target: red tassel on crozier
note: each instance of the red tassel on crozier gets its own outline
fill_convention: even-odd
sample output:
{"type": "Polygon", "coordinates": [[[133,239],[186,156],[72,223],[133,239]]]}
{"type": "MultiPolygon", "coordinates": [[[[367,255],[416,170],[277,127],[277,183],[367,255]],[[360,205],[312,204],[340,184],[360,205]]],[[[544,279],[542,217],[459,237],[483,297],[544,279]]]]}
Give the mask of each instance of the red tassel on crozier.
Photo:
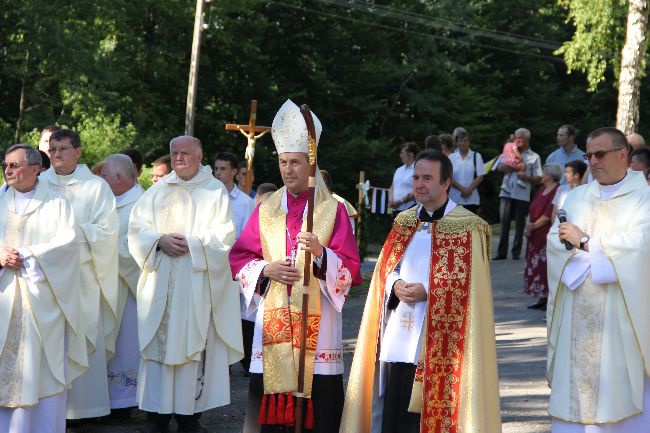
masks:
{"type": "Polygon", "coordinates": [[[287,393],[287,398],[285,414],[285,424],[289,426],[293,426],[295,423],[295,415],[294,398],[293,396],[290,392],[288,395],[287,393]]]}
{"type": "Polygon", "coordinates": [[[267,413],[266,408],[267,410],[267,395],[263,395],[262,398],[259,412],[258,417],[258,424],[263,425],[261,424],[266,424],[267,420],[266,413],[267,413]]]}
{"type": "Polygon", "coordinates": [[[286,411],[285,402],[285,394],[279,394],[278,396],[277,407],[277,423],[281,425],[285,425],[285,409],[286,411]]]}
{"type": "Polygon", "coordinates": [[[277,424],[277,416],[276,409],[277,411],[276,403],[276,399],[275,394],[271,394],[267,420],[266,424],[277,424]]]}
{"type": "Polygon", "coordinates": [[[306,413],[304,425],[305,429],[313,429],[314,427],[314,416],[313,403],[312,399],[308,399],[307,409],[307,413],[306,413]]]}

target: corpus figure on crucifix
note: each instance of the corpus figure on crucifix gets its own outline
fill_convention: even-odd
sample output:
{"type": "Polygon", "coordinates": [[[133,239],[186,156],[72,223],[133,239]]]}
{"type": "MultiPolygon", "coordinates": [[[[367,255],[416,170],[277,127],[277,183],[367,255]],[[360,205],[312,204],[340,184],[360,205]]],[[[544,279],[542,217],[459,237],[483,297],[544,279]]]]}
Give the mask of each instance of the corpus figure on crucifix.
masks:
{"type": "Polygon", "coordinates": [[[257,100],[252,100],[251,105],[249,121],[249,125],[226,124],[225,129],[228,130],[239,130],[247,139],[247,145],[245,153],[245,158],[247,162],[247,171],[245,185],[239,185],[239,188],[243,190],[246,194],[250,195],[252,185],[253,167],[253,163],[256,141],[269,131],[272,129],[270,127],[262,126],[256,126],[256,116],[257,100]]]}
{"type": "MultiPolygon", "coordinates": [[[[251,376],[244,432],[293,432],[295,399],[298,392],[298,380],[305,252],[311,255],[310,264],[307,338],[304,372],[305,430],[316,432],[337,432],[343,405],[342,308],[351,284],[360,283],[358,250],[345,207],[330,195],[317,170],[313,211],[313,231],[307,232],[306,216],[310,181],[306,123],[298,107],[288,99],[273,120],[272,134],[277,150],[284,187],[274,193],[254,211],[246,227],[230,252],[230,259],[233,276],[240,280],[248,311],[255,312],[255,327],[252,348],[251,376]]],[[[316,143],[322,129],[317,117],[313,115],[316,143]]]]}

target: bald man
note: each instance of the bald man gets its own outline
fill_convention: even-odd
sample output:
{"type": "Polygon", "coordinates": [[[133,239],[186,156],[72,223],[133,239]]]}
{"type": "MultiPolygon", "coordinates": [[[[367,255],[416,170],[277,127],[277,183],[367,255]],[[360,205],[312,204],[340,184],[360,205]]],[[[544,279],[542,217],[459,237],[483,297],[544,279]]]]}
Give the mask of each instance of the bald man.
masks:
{"type": "Polygon", "coordinates": [[[138,381],[138,401],[140,409],[148,412],[146,433],[166,432],[173,413],[181,432],[205,432],[198,419],[202,411],[230,403],[229,366],[243,357],[241,327],[232,325],[241,321],[238,289],[231,277],[228,254],[235,238],[235,227],[231,213],[228,192],[222,183],[213,177],[211,167],[201,165],[203,154],[200,140],[189,136],[173,138],[170,144],[172,171],[147,190],[133,208],[128,233],[129,250],[142,270],[137,289],[139,346],[141,359],[138,381]]]}
{"type": "Polygon", "coordinates": [[[631,147],[633,151],[642,148],[646,147],[646,143],[642,135],[641,135],[637,133],[633,133],[626,136],[626,138],[628,143],[631,147]]]}

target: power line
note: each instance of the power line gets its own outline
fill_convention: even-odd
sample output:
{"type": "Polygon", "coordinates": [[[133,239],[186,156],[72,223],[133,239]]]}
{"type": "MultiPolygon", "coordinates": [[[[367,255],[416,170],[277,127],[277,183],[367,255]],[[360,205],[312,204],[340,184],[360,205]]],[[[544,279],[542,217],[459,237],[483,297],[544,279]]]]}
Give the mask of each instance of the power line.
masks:
{"type": "Polygon", "coordinates": [[[453,21],[407,11],[355,0],[321,0],[321,2],[343,7],[349,10],[355,10],[374,15],[379,15],[384,17],[391,18],[413,23],[476,36],[480,36],[502,41],[532,46],[543,49],[554,50],[558,49],[562,45],[558,42],[554,41],[550,41],[540,38],[528,36],[474,26],[469,26],[457,23],[453,21]]]}
{"type": "Polygon", "coordinates": [[[528,56],[556,62],[564,62],[560,58],[541,54],[523,51],[476,42],[468,40],[461,40],[439,35],[435,35],[397,27],[340,15],[333,13],[311,9],[306,7],[287,3],[277,0],[270,0],[268,2],[309,13],[343,20],[379,28],[386,30],[406,33],[425,38],[438,40],[453,44],[468,45],[488,49],[506,52],[514,54],[528,56]]]}

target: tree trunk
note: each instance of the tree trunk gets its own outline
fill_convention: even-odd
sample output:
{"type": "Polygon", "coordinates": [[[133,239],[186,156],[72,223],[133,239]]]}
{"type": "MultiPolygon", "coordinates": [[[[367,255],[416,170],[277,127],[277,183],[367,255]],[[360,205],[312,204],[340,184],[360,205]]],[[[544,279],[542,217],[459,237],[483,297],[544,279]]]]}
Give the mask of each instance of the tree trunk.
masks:
{"type": "Polygon", "coordinates": [[[616,126],[626,135],[634,132],[639,120],[639,104],[641,79],[643,72],[643,60],[647,43],[646,32],[648,21],[648,0],[629,0],[626,42],[622,50],[621,63],[621,69],[619,81],[619,88],[617,118],[616,126]]]}
{"type": "Polygon", "coordinates": [[[27,50],[25,57],[25,69],[23,77],[21,84],[21,92],[20,97],[18,118],[17,118],[15,134],[14,143],[19,143],[21,138],[22,130],[22,126],[24,119],[27,104],[26,97],[27,78],[29,73],[29,66],[30,54],[27,50]]]}

